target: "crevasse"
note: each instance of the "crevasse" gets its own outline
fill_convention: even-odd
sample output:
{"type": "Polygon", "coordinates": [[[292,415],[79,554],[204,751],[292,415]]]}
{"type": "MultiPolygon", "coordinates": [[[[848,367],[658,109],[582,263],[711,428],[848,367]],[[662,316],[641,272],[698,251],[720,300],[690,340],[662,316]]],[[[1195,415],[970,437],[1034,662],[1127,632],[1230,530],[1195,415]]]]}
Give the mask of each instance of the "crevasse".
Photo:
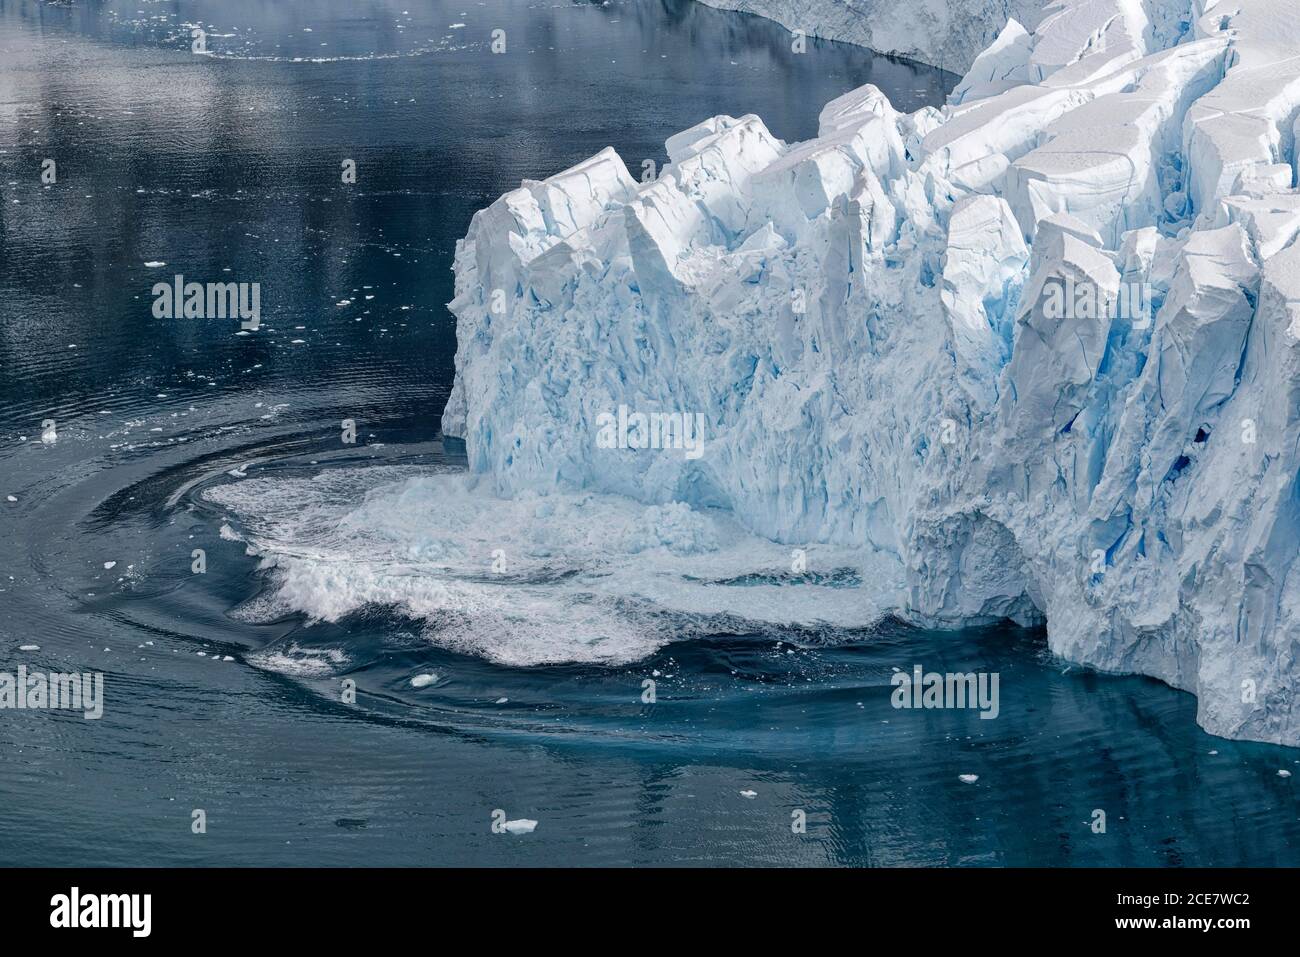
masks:
{"type": "Polygon", "coordinates": [[[1296,186],[1300,27],[1293,0],[1066,0],[1047,6],[1032,33],[1011,19],[973,64],[944,108],[901,114],[871,85],[826,104],[813,141],[781,143],[754,117],[715,117],[668,139],[670,163],[653,183],[636,183],[612,149],[542,182],[527,182],[476,215],[456,254],[457,377],[442,428],[465,440],[469,463],[503,497],[583,489],[728,511],[749,531],[783,544],[824,543],[856,549],[868,576],[895,583],[887,609],[913,622],[950,628],[1002,619],[1046,623],[1050,648],[1074,662],[1153,676],[1198,695],[1198,721],[1212,733],[1300,745],[1300,708],[1294,709],[1300,654],[1300,198],[1296,186]],[[708,447],[700,458],[598,446],[596,419],[617,408],[704,414],[708,447]],[[1059,308],[1061,290],[1096,290],[1110,307],[1100,310],[1059,308]],[[1139,291],[1147,308],[1113,309],[1121,290],[1139,291]]]}

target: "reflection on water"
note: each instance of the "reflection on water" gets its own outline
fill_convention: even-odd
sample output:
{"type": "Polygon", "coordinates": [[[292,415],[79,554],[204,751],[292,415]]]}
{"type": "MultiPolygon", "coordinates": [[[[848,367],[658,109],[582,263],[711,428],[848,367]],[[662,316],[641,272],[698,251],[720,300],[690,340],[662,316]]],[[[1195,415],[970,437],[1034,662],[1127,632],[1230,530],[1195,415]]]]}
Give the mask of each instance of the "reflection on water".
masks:
{"type": "MultiPolygon", "coordinates": [[[[1297,814],[1287,749],[1214,740],[1195,728],[1193,699],[1147,679],[1094,676],[1049,657],[1038,633],[1001,629],[942,635],[895,626],[731,629],[693,607],[651,622],[668,640],[643,661],[514,667],[476,648],[431,644],[439,624],[403,608],[365,606],[314,624],[282,605],[247,538],[249,516],[319,506],[321,514],[278,548],[306,554],[329,543],[341,590],[355,583],[363,544],[347,519],[365,508],[375,466],[424,477],[463,464],[437,442],[436,425],[452,379],[451,254],[474,212],[520,181],[561,170],[612,143],[634,171],[663,160],[664,137],[713,114],[757,112],[784,139],[812,136],[822,102],[871,81],[907,110],[940,102],[954,77],[817,40],[798,56],[780,26],[683,1],[606,3],[206,2],[0,2],[0,621],[0,666],[105,672],[105,717],[96,723],[53,712],[4,712],[0,722],[0,860],[49,864],[845,863],[854,864],[1296,864],[1297,814]],[[969,711],[896,711],[889,704],[891,674],[913,668],[999,672],[1002,702],[996,721],[969,711]],[[178,274],[197,282],[259,282],[264,326],[241,337],[237,321],[154,319],[151,287],[178,274]],[[528,836],[491,835],[495,809],[541,822],[528,836]],[[190,835],[191,809],[207,810],[209,834],[190,835]],[[275,496],[315,482],[320,501],[275,496]],[[357,422],[357,444],[340,443],[341,420],[357,422]],[[1107,833],[1091,832],[1094,810],[1106,810],[1107,833]],[[356,162],[357,183],[342,183],[342,161],[356,162]],[[357,702],[342,701],[342,680],[356,682],[357,702]],[[491,53],[493,30],[504,30],[505,53],[491,53]],[[805,812],[807,834],[791,831],[794,811],[805,812]],[[55,160],[56,182],[41,182],[45,159],[55,160]],[[207,52],[190,52],[197,27],[207,52]]],[[[694,575],[689,593],[744,589],[752,604],[788,585],[762,568],[694,575]]],[[[583,595],[565,570],[525,586],[541,604],[563,587],[578,608],[583,595]]],[[[850,573],[815,584],[827,593],[863,584],[850,573]]],[[[556,633],[588,627],[580,616],[557,616],[556,633]]]]}

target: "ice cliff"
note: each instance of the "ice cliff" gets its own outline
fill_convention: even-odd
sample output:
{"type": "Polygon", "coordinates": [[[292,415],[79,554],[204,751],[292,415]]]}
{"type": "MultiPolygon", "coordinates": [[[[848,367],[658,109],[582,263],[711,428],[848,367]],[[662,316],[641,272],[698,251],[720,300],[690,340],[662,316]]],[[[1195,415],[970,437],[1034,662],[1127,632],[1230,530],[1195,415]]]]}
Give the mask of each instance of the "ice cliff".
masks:
{"type": "Polygon", "coordinates": [[[808,35],[858,44],[886,54],[901,56],[959,73],[969,68],[974,58],[992,42],[1009,17],[1032,29],[1043,16],[1044,0],[700,0],[708,6],[756,14],[808,35]]]}
{"type": "Polygon", "coordinates": [[[1147,674],[1197,694],[1199,723],[1218,735],[1300,744],[1300,258],[1296,136],[1300,106],[1300,18],[1294,0],[1067,0],[1048,6],[1033,33],[1011,20],[973,63],[945,108],[901,115],[870,85],[844,95],[821,110],[818,138],[793,145],[774,139],[757,116],[713,118],[668,140],[669,165],[654,182],[636,183],[612,149],[542,182],[527,182],[476,215],[456,254],[457,378],[442,427],[465,440],[470,466],[502,496],[584,490],[729,512],[749,531],[792,548],[815,542],[856,549],[869,579],[898,583],[884,609],[914,622],[946,628],[1005,619],[1045,623],[1051,649],[1070,660],[1109,670],[1147,674]],[[707,444],[698,459],[665,449],[610,448],[597,441],[597,419],[618,409],[704,414],[707,444]]]}

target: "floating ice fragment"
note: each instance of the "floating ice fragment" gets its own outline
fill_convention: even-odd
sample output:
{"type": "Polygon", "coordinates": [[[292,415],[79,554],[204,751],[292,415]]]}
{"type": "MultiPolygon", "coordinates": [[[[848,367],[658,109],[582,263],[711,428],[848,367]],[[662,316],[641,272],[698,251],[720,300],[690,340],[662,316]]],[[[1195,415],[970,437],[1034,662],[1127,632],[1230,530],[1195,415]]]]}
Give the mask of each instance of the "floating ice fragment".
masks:
{"type": "Polygon", "coordinates": [[[963,783],[972,784],[978,781],[980,775],[974,774],[959,774],[959,780],[963,783]]]}
{"type": "Polygon", "coordinates": [[[411,687],[420,688],[425,687],[432,684],[437,681],[438,676],[433,673],[426,673],[414,676],[410,681],[411,687]]]}
{"type": "Polygon", "coordinates": [[[504,827],[505,831],[512,834],[520,834],[531,833],[537,827],[538,821],[530,819],[517,819],[505,822],[504,827]]]}

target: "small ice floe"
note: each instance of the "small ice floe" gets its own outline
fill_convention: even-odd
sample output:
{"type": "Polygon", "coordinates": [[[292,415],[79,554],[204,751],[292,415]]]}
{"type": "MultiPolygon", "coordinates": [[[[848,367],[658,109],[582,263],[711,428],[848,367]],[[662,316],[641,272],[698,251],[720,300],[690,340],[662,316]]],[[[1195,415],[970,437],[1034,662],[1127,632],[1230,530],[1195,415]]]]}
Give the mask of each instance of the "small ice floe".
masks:
{"type": "Polygon", "coordinates": [[[13,503],[18,501],[17,497],[13,495],[7,495],[6,498],[7,502],[13,503]]]}
{"type": "Polygon", "coordinates": [[[449,25],[449,29],[462,29],[467,25],[464,23],[454,23],[449,25]]]}
{"type": "Polygon", "coordinates": [[[414,676],[410,682],[411,686],[417,688],[425,687],[432,684],[437,681],[438,676],[433,673],[426,673],[414,676]]]}
{"type": "Polygon", "coordinates": [[[496,700],[495,704],[500,705],[507,703],[509,701],[508,697],[502,697],[496,700]]]}
{"type": "Polygon", "coordinates": [[[757,797],[757,791],[747,789],[739,791],[739,795],[747,799],[753,799],[757,797]]]}
{"type": "Polygon", "coordinates": [[[110,561],[102,563],[105,570],[110,570],[116,566],[116,561],[110,561]]]}
{"type": "Polygon", "coordinates": [[[1211,750],[1207,753],[1210,755],[1218,755],[1218,750],[1211,750]]]}
{"type": "Polygon", "coordinates": [[[1292,776],[1292,774],[1289,770],[1283,769],[1279,769],[1277,773],[1279,777],[1288,778],[1292,776]]]}
{"type": "Polygon", "coordinates": [[[962,783],[971,784],[976,783],[980,776],[976,774],[960,774],[958,777],[962,783]]]}
{"type": "Polygon", "coordinates": [[[39,651],[41,646],[34,644],[26,644],[19,647],[19,651],[30,652],[39,651]]]}
{"type": "Polygon", "coordinates": [[[219,530],[219,535],[223,540],[240,542],[244,541],[243,537],[228,524],[223,524],[219,530]]]}
{"type": "Polygon", "coordinates": [[[503,826],[506,832],[513,834],[524,834],[533,832],[538,825],[538,821],[530,819],[517,819],[504,822],[503,826]]]}
{"type": "Polygon", "coordinates": [[[247,477],[247,468],[254,463],[246,463],[228,471],[227,474],[233,477],[239,478],[243,478],[247,477]]]}
{"type": "Polygon", "coordinates": [[[144,262],[145,268],[159,268],[167,265],[166,261],[154,260],[144,262]]]}

